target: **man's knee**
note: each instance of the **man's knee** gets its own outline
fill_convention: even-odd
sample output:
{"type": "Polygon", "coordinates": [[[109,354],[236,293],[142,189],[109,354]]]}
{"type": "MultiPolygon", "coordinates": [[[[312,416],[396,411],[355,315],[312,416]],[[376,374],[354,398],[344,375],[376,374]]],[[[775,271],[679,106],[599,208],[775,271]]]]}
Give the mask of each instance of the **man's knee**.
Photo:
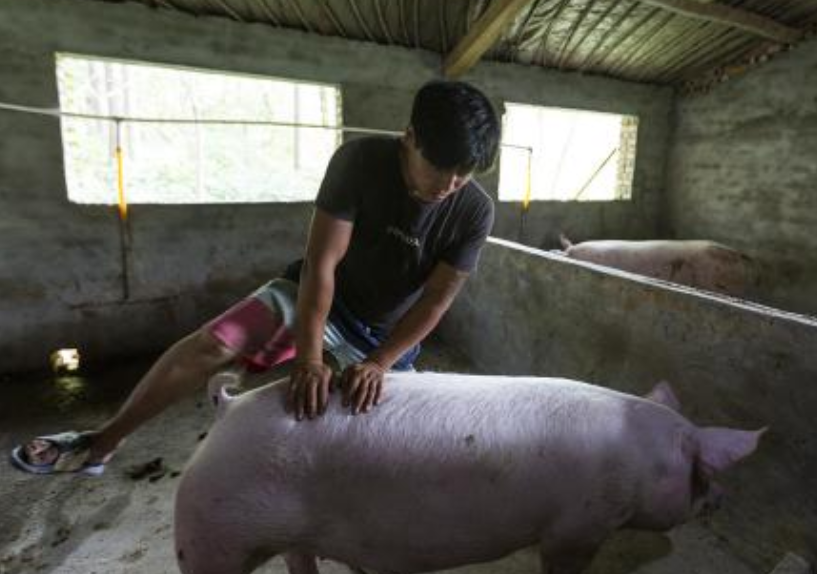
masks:
{"type": "Polygon", "coordinates": [[[181,355],[180,359],[194,368],[201,368],[208,371],[222,367],[236,358],[237,353],[226,346],[205,327],[195,331],[177,343],[178,350],[181,355]]]}

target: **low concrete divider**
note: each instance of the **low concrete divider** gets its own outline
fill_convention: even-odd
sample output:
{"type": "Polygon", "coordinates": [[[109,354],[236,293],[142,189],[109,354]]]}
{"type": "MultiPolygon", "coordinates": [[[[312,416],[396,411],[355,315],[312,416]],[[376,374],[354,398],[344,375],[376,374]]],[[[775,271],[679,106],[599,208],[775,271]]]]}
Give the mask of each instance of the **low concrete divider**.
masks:
{"type": "Polygon", "coordinates": [[[657,381],[667,380],[679,396],[684,414],[698,424],[727,425],[751,429],[769,426],[758,453],[723,478],[727,493],[726,506],[713,518],[711,526],[741,558],[759,571],[770,571],[782,553],[791,550],[807,555],[809,549],[817,548],[817,432],[817,323],[816,319],[576,261],[492,237],[483,252],[480,265],[441,326],[440,335],[445,342],[469,356],[482,372],[509,375],[565,376],[638,394],[647,392],[657,381]]]}

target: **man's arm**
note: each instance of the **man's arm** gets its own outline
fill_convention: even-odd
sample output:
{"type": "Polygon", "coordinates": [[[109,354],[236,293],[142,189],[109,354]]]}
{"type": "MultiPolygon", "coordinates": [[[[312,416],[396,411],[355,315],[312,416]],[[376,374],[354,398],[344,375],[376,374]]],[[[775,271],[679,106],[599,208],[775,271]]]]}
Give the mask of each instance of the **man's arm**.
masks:
{"type": "Polygon", "coordinates": [[[353,228],[352,222],[336,218],[318,208],[313,215],[299,287],[295,321],[296,353],[295,367],[291,376],[288,403],[299,420],[305,414],[310,418],[326,409],[331,372],[323,363],[323,337],[326,320],[333,301],[335,285],[335,269],[347,251],[353,228]]]}
{"type": "Polygon", "coordinates": [[[432,331],[449,308],[468,277],[468,273],[457,269],[447,263],[439,262],[434,268],[424,288],[423,294],[398,322],[385,342],[362,363],[351,367],[344,373],[345,404],[353,404],[353,412],[367,411],[379,400],[382,390],[383,375],[409,349],[420,342],[432,331]]]}

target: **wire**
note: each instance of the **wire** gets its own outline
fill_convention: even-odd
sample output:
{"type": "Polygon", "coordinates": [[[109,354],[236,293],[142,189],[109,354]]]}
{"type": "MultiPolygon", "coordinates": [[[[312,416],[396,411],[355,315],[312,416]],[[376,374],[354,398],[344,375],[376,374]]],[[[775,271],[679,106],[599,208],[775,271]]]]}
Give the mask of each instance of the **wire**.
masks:
{"type": "MultiPolygon", "coordinates": [[[[112,121],[116,123],[116,155],[118,171],[118,197],[120,216],[123,221],[127,218],[127,206],[124,196],[121,140],[121,127],[123,123],[203,125],[269,126],[333,130],[351,133],[400,136],[404,133],[400,131],[344,126],[331,126],[309,123],[251,120],[156,118],[113,116],[65,112],[57,108],[44,108],[0,102],[0,110],[4,110],[58,118],[67,118],[100,121],[112,121]]],[[[531,194],[531,167],[533,147],[506,143],[501,143],[500,147],[524,150],[527,154],[526,188],[523,209],[527,211],[531,194]]]]}
{"type": "MultiPolygon", "coordinates": [[[[345,126],[331,126],[310,123],[251,120],[203,119],[130,117],[118,116],[108,116],[61,111],[59,108],[43,108],[0,102],[0,110],[4,110],[60,118],[67,118],[117,122],[119,124],[127,122],[132,123],[143,123],[195,125],[228,125],[251,126],[268,126],[334,130],[352,133],[358,133],[380,135],[392,135],[397,136],[404,135],[401,131],[345,126]]],[[[529,158],[533,151],[530,146],[502,143],[501,147],[526,150],[529,158]]]]}
{"type": "Polygon", "coordinates": [[[361,133],[385,135],[403,135],[400,131],[344,126],[330,126],[312,123],[251,120],[210,119],[160,118],[109,116],[68,112],[64,112],[57,108],[41,108],[0,102],[0,109],[11,111],[61,118],[70,118],[103,121],[138,123],[176,124],[189,125],[228,125],[251,126],[269,126],[335,130],[353,133],[361,133]]]}

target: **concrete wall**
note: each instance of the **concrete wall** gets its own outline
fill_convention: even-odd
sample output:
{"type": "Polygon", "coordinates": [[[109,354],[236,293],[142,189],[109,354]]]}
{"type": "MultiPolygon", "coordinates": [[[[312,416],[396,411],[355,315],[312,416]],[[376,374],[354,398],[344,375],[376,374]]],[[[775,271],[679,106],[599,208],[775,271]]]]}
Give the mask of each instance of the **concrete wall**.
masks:
{"type": "MultiPolygon", "coordinates": [[[[0,110],[0,301],[0,373],[43,366],[47,352],[62,345],[79,345],[91,358],[160,349],[267,278],[300,253],[310,210],[309,205],[131,206],[132,248],[128,258],[128,296],[126,300],[119,232],[113,208],[71,205],[66,199],[59,125],[55,120],[0,110]]],[[[0,101],[42,107],[58,107],[54,52],[59,51],[337,83],[342,87],[345,124],[399,130],[405,127],[413,91],[438,73],[440,61],[436,54],[312,36],[212,18],[199,18],[137,5],[65,0],[0,0],[0,101]]],[[[562,224],[582,235],[613,234],[626,236],[652,233],[661,186],[670,95],[666,90],[513,66],[480,65],[469,79],[486,89],[498,105],[502,99],[634,113],[641,117],[643,154],[636,175],[636,201],[612,205],[536,205],[529,218],[530,241],[535,244],[562,224]]],[[[516,206],[501,208],[497,233],[515,237],[516,206]]],[[[486,186],[495,188],[495,176],[487,177],[486,186]]]]}
{"type": "Polygon", "coordinates": [[[668,380],[679,396],[684,414],[696,423],[753,429],[769,426],[758,453],[723,476],[728,498],[724,507],[715,515],[710,527],[757,572],[768,572],[785,551],[792,550],[812,558],[817,544],[817,497],[813,485],[817,470],[817,449],[813,420],[817,405],[817,319],[735,301],[685,288],[599,267],[494,239],[484,250],[478,274],[471,278],[441,327],[440,335],[446,343],[470,357],[484,373],[554,376],[573,378],[643,395],[659,380],[668,380]]]}
{"type": "Polygon", "coordinates": [[[678,103],[675,134],[667,178],[668,198],[666,230],[669,235],[681,238],[711,238],[739,248],[756,257],[763,268],[760,298],[765,303],[788,310],[817,314],[817,193],[817,163],[813,160],[817,145],[817,39],[812,39],[738,78],[722,84],[708,95],[682,98],[678,103]]]}

